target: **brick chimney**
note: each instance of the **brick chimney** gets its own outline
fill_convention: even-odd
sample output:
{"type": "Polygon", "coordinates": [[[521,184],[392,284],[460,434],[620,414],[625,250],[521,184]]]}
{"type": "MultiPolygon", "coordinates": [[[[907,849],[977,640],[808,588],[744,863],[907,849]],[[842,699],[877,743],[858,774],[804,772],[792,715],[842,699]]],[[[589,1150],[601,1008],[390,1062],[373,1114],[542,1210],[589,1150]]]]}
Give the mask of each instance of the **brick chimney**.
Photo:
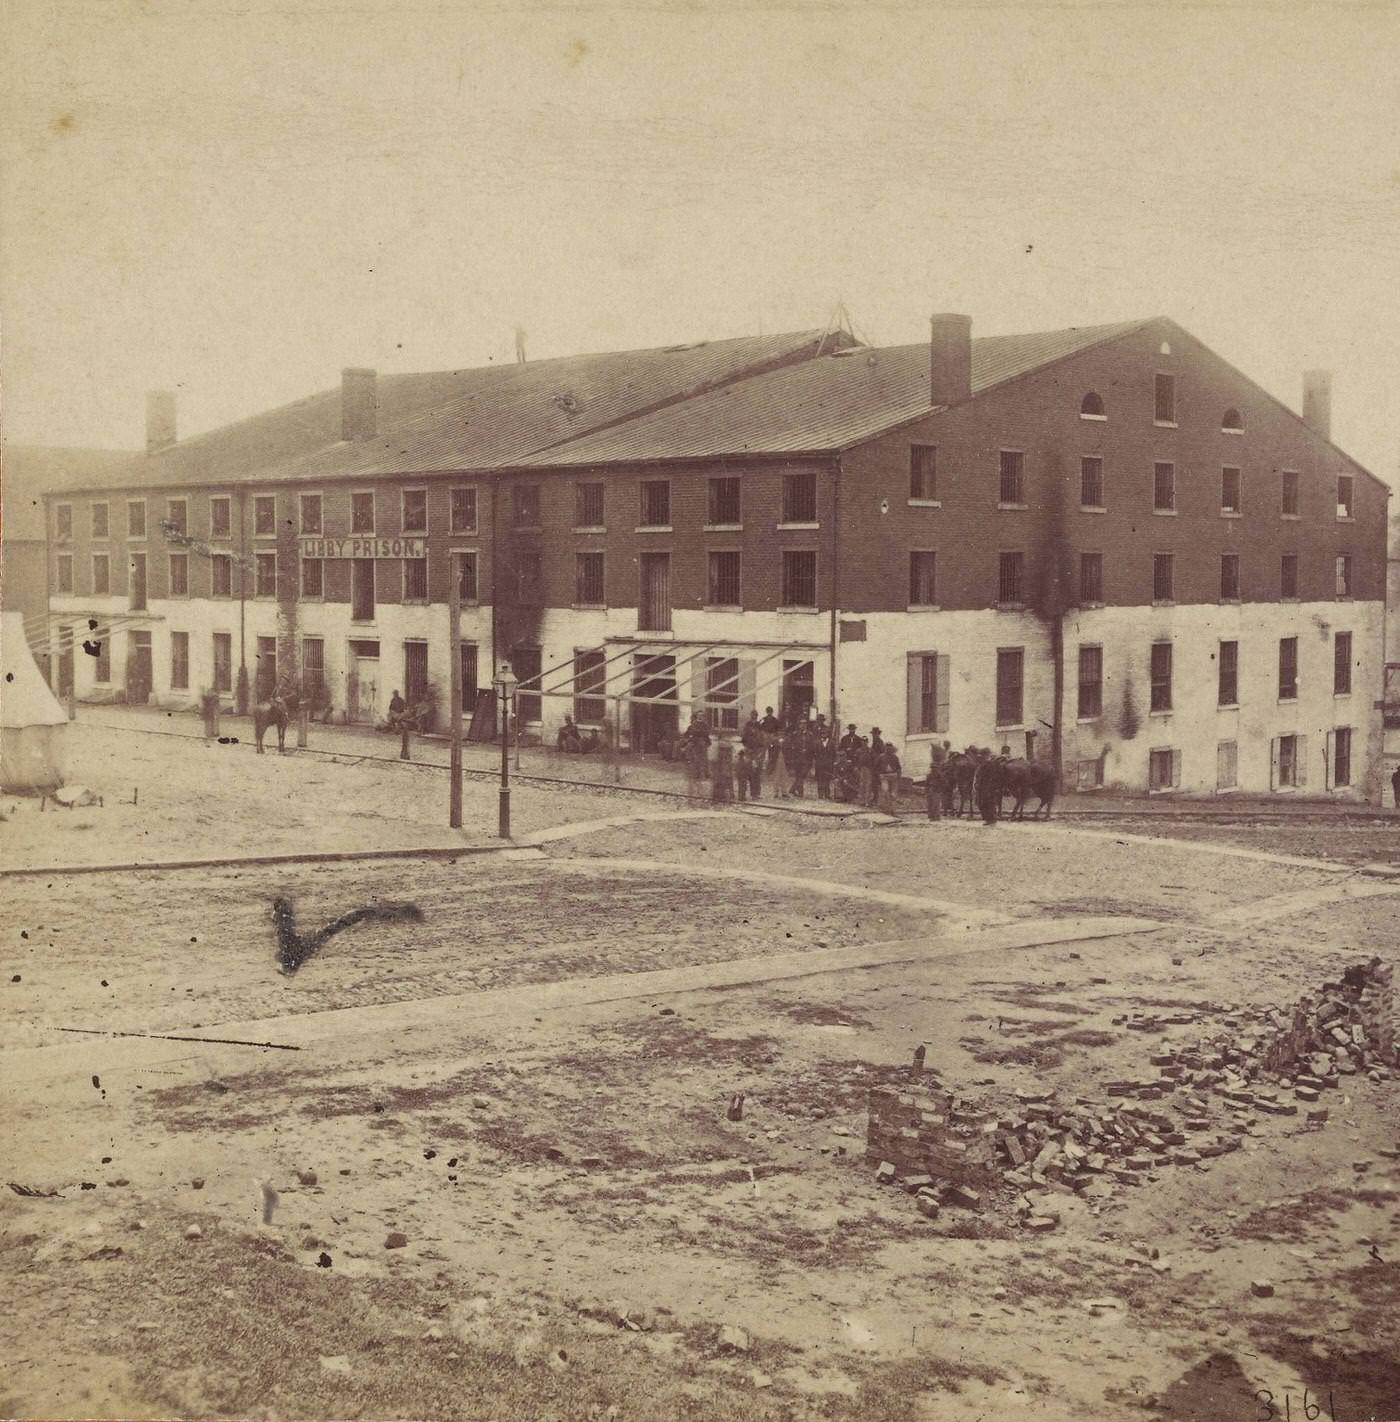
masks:
{"type": "Polygon", "coordinates": [[[148,453],[154,453],[176,444],[177,436],[176,411],[176,397],[172,391],[150,391],[146,398],[146,445],[148,453]]]}
{"type": "Polygon", "coordinates": [[[1303,402],[1302,417],[1305,423],[1323,438],[1331,441],[1331,372],[1324,370],[1310,370],[1303,373],[1303,402]]]}
{"type": "Polygon", "coordinates": [[[956,314],[935,314],[931,319],[930,362],[930,387],[931,403],[936,406],[952,405],[965,401],[971,397],[971,316],[956,314]]]}
{"type": "Polygon", "coordinates": [[[373,438],[377,431],[377,375],[373,369],[347,368],[342,371],[342,440],[349,442],[362,442],[373,438]]]}

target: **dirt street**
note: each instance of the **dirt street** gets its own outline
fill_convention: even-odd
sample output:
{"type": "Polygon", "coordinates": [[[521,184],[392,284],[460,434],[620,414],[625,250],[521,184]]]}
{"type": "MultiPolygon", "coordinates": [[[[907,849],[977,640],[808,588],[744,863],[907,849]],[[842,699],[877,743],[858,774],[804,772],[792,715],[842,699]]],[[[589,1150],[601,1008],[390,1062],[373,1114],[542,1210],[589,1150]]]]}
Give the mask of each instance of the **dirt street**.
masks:
{"type": "MultiPolygon", "coordinates": [[[[661,1419],[1139,1419],[1368,1418],[1400,1415],[1400,1071],[1355,1071],[1322,1090],[1323,1121],[1260,1090],[1249,1104],[1205,1091],[1195,1140],[1231,1144],[1104,1172],[1087,1187],[1031,1188],[1045,1224],[1029,1228],[1018,1185],[999,1182],[929,1212],[864,1157],[869,1089],[941,1086],[973,1117],[1113,1109],[1114,1091],[1215,1036],[1240,1040],[1254,1009],[1279,1008],[1400,942],[1400,883],[1311,857],[1266,826],[1219,826],[1184,843],[1115,826],[930,824],[728,815],[597,828],[503,855],[2,878],[6,1023],[0,1101],[10,1151],[0,1199],[0,1264],[6,1281],[4,1415],[661,1419]],[[291,978],[277,973],[271,901],[282,896],[305,934],[364,904],[413,903],[422,922],[357,924],[330,937],[291,978]]],[[[217,846],[413,844],[426,771],[241,759],[206,797],[189,795],[212,751],[196,743],[161,753],[169,774],[140,793],[160,843],[217,846]]],[[[24,864],[136,833],[116,795],[39,843],[7,842],[24,864]]],[[[629,811],[621,796],[537,789],[524,799],[529,827],[581,825],[629,811]]],[[[140,738],[104,730],[81,750],[93,769],[140,738]]],[[[1150,1109],[1181,1113],[1186,1084],[1150,1109]]],[[[25,805],[0,834],[39,823],[25,805]]]]}

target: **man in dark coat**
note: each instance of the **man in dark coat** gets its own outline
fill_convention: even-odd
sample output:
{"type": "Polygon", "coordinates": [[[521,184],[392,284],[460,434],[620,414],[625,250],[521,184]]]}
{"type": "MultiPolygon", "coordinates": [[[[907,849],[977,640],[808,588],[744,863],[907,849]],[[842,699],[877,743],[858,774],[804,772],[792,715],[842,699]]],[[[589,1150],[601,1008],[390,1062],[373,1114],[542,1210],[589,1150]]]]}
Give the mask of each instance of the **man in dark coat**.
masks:
{"type": "Polygon", "coordinates": [[[843,753],[849,753],[855,750],[861,740],[855,723],[848,723],[847,732],[840,738],[838,750],[843,753]]]}
{"type": "Polygon", "coordinates": [[[943,811],[945,787],[944,768],[944,761],[936,747],[931,755],[929,768],[924,783],[927,815],[930,820],[941,820],[943,811]]]}
{"type": "Polygon", "coordinates": [[[817,739],[813,752],[813,766],[818,796],[824,800],[831,798],[831,785],[836,759],[836,750],[832,736],[828,734],[817,739]]]}
{"type": "Polygon", "coordinates": [[[805,792],[805,780],[811,769],[812,761],[812,751],[806,731],[800,725],[786,735],[784,746],[785,763],[791,776],[790,795],[803,799],[805,792]]]}

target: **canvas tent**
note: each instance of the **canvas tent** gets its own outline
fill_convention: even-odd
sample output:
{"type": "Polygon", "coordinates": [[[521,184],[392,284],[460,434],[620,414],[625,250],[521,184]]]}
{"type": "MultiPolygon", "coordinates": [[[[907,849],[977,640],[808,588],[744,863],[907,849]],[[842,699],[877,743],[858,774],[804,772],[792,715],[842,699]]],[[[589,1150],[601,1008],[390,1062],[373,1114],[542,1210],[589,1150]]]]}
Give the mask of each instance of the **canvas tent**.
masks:
{"type": "Polygon", "coordinates": [[[0,789],[13,793],[33,793],[54,790],[63,784],[64,740],[67,716],[39,671],[28,646],[21,612],[5,611],[0,624],[0,789]]]}

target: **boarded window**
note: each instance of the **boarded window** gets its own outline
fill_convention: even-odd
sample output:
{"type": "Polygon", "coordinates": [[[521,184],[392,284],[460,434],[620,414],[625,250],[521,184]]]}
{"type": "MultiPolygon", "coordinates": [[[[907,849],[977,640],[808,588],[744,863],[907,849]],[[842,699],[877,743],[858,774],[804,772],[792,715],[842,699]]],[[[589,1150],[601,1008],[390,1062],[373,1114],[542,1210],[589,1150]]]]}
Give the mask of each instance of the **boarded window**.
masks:
{"type": "Polygon", "coordinates": [[[170,686],[172,690],[187,690],[189,686],[189,633],[185,631],[175,631],[171,633],[170,648],[170,686]]]}
{"type": "Polygon", "coordinates": [[[1021,451],[1001,450],[999,458],[999,503],[1018,505],[1024,502],[1024,455],[1021,451]]]}
{"type": "Polygon", "coordinates": [[[449,518],[451,532],[457,534],[475,533],[477,529],[477,491],[475,487],[458,487],[450,489],[449,518]]]}
{"type": "Polygon", "coordinates": [[[1298,694],[1298,639],[1293,637],[1279,639],[1278,696],[1280,700],[1289,700],[1296,699],[1298,694]]]}
{"type": "Polygon", "coordinates": [[[1337,632],[1334,641],[1334,694],[1349,694],[1352,689],[1352,632],[1337,632]]]}
{"type": "Polygon", "coordinates": [[[937,604],[936,568],[936,552],[929,550],[914,550],[909,554],[909,602],[911,606],[933,606],[937,604]]]}
{"type": "Polygon", "coordinates": [[[576,553],[576,602],[581,605],[600,606],[606,602],[605,585],[605,555],[601,550],[576,553]]]}
{"type": "Polygon", "coordinates": [[[1149,752],[1149,789],[1156,791],[1178,788],[1180,783],[1180,751],[1172,748],[1155,748],[1149,752]]]}
{"type": "Polygon", "coordinates": [[[813,523],[817,521],[816,473],[811,472],[785,474],[783,478],[782,513],[782,523],[813,523]]]}
{"type": "Polygon", "coordinates": [[[1078,718],[1091,719],[1101,717],[1103,708],[1103,651],[1100,645],[1081,645],[1078,650],[1078,718]]]}
{"type": "Polygon", "coordinates": [[[708,482],[707,503],[707,523],[713,526],[738,526],[741,522],[741,496],[740,479],[735,476],[711,477],[708,482]]]}
{"type": "Polygon", "coordinates": [[[1105,498],[1103,464],[1103,459],[1098,456],[1082,456],[1081,461],[1081,482],[1080,499],[1081,505],[1087,508],[1099,508],[1104,507],[1105,498]]]}
{"type": "Polygon", "coordinates": [[[709,552],[707,597],[708,605],[720,607],[741,607],[741,552],[730,550],[709,552]]]}
{"type": "Polygon", "coordinates": [[[1171,711],[1173,702],[1173,648],[1171,642],[1152,643],[1150,654],[1150,709],[1156,712],[1171,711]]]}
{"type": "Polygon", "coordinates": [[[606,717],[606,702],[604,694],[606,679],[606,653],[601,649],[576,650],[574,657],[574,687],[573,716],[577,723],[601,723],[606,717]]]}
{"type": "Polygon", "coordinates": [[[910,466],[909,499],[919,501],[932,501],[937,499],[937,446],[925,444],[912,444],[910,448],[910,466]]]}
{"type": "Polygon", "coordinates": [[[1234,706],[1238,704],[1238,655],[1239,645],[1237,641],[1220,641],[1218,651],[1218,679],[1217,700],[1219,706],[1234,706]]]}
{"type": "Polygon", "coordinates": [[[907,655],[907,734],[945,732],[949,725],[950,657],[934,652],[920,652],[907,655]]]}
{"type": "Polygon", "coordinates": [[[578,482],[575,486],[575,528],[602,528],[605,524],[605,485],[601,481],[578,482]]]}
{"type": "Polygon", "coordinates": [[[999,728],[1020,725],[1023,718],[1023,680],[1024,648],[1003,648],[997,650],[996,679],[996,723],[999,728]]]}
{"type": "Polygon", "coordinates": [[[185,597],[189,594],[188,577],[188,554],[169,554],[169,596],[174,597],[185,597]]]}
{"type": "Polygon", "coordinates": [[[1103,554],[1096,552],[1086,552],[1080,554],[1079,600],[1082,605],[1090,605],[1103,603],[1103,554]]]}
{"type": "Polygon", "coordinates": [[[1221,554],[1220,585],[1220,600],[1225,601],[1234,601],[1240,599],[1240,561],[1238,553],[1221,554]]]}
{"type": "Polygon", "coordinates": [[[1238,750],[1237,743],[1234,739],[1217,742],[1217,790],[1224,790],[1238,788],[1238,750]]]}
{"type": "Polygon", "coordinates": [[[1024,596],[1024,555],[1021,551],[1001,552],[999,556],[998,602],[1004,604],[1021,604],[1024,596]]]}
{"type": "Polygon", "coordinates": [[[1352,732],[1350,728],[1338,728],[1332,732],[1332,749],[1331,756],[1332,784],[1334,788],[1349,786],[1351,782],[1351,766],[1352,732]]]}
{"type": "Polygon", "coordinates": [[[804,550],[784,550],[782,562],[782,606],[810,608],[817,605],[816,578],[816,552],[804,550]]]}

